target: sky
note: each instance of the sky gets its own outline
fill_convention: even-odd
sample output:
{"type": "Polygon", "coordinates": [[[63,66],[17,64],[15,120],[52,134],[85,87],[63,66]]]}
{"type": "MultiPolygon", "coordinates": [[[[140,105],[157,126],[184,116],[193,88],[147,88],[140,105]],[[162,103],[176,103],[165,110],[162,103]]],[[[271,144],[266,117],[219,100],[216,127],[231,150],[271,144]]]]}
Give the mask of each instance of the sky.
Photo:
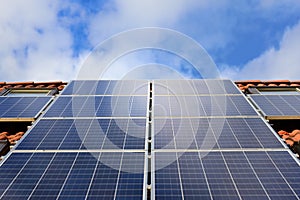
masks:
{"type": "MultiPolygon", "coordinates": [[[[300,80],[300,1],[290,0],[251,0],[247,1],[233,0],[213,0],[209,1],[195,0],[69,0],[62,1],[43,0],[3,0],[0,9],[0,81],[44,81],[59,80],[68,81],[77,77],[81,68],[95,47],[115,35],[128,30],[147,27],[156,27],[170,29],[181,33],[193,39],[206,50],[216,65],[221,77],[236,80],[258,79],[263,80],[279,79],[300,80]]],[[[161,65],[163,75],[167,66],[175,69],[189,78],[199,78],[200,76],[193,72],[193,67],[188,61],[170,53],[155,49],[142,49],[123,56],[114,62],[112,68],[105,74],[108,78],[117,79],[132,70],[131,66],[150,66],[153,62],[157,64],[155,71],[159,71],[161,65]]]]}

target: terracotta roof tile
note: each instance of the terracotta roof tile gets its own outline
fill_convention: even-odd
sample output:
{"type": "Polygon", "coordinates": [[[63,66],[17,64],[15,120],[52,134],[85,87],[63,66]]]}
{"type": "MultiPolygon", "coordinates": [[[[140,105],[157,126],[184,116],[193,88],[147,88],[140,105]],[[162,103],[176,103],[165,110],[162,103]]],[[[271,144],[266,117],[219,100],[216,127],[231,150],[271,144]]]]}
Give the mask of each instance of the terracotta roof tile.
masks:
{"type": "Polygon", "coordinates": [[[288,84],[282,83],[280,84],[278,85],[280,86],[290,86],[288,84]]]}
{"type": "Polygon", "coordinates": [[[262,83],[260,83],[256,86],[266,86],[266,84],[262,83]]]}
{"type": "Polygon", "coordinates": [[[248,88],[248,87],[252,86],[253,87],[279,87],[277,86],[286,87],[290,87],[288,86],[296,87],[300,86],[300,80],[293,81],[285,80],[269,80],[265,81],[255,80],[245,80],[243,81],[236,81],[235,83],[239,88],[241,91],[246,92],[248,88]]]}
{"type": "Polygon", "coordinates": [[[295,142],[299,142],[300,140],[300,134],[298,134],[293,137],[292,138],[293,141],[295,142]]]}
{"type": "Polygon", "coordinates": [[[287,142],[285,143],[292,147],[294,145],[294,141],[289,139],[288,139],[284,142],[287,142]]]}
{"type": "Polygon", "coordinates": [[[289,133],[287,131],[281,130],[277,132],[279,133],[278,134],[281,136],[284,135],[288,135],[289,133]]]}
{"type": "Polygon", "coordinates": [[[238,81],[234,82],[236,83],[239,84],[237,83],[245,84],[249,83],[256,84],[263,82],[260,80],[243,80],[242,81],[238,81]]]}
{"type": "Polygon", "coordinates": [[[270,87],[278,86],[278,85],[274,83],[271,83],[267,85],[270,87]]]}
{"type": "Polygon", "coordinates": [[[61,81],[52,81],[50,82],[35,82],[36,85],[52,85],[52,84],[56,85],[63,84],[63,82],[61,81]]]}
{"type": "Polygon", "coordinates": [[[290,137],[294,137],[295,135],[300,134],[300,130],[296,129],[297,130],[294,130],[290,133],[289,134],[290,137]]]}
{"type": "Polygon", "coordinates": [[[288,83],[289,85],[290,81],[288,80],[268,80],[266,81],[262,81],[267,84],[274,83],[280,84],[281,83],[288,83]]]}
{"type": "Polygon", "coordinates": [[[297,81],[290,81],[291,84],[300,84],[300,80],[295,80],[297,81]]]}
{"type": "Polygon", "coordinates": [[[300,86],[300,84],[294,83],[293,83],[289,86],[300,86]]]}
{"type": "Polygon", "coordinates": [[[31,81],[27,81],[29,82],[8,82],[5,84],[14,85],[25,85],[32,84],[35,82],[31,81]]]}

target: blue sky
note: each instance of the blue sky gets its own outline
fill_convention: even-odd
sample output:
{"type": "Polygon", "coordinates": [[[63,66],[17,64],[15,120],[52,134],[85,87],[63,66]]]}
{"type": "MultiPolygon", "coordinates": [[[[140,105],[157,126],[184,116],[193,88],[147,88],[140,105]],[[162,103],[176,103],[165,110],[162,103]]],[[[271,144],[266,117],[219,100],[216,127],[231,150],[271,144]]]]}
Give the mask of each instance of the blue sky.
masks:
{"type": "MultiPolygon", "coordinates": [[[[172,29],[180,32],[192,38],[205,48],[216,64],[222,77],[235,80],[248,79],[281,79],[300,80],[300,2],[292,0],[279,1],[275,0],[254,1],[224,0],[201,1],[197,0],[163,0],[104,0],[100,1],[86,0],[53,1],[49,0],[14,0],[5,2],[1,7],[0,24],[0,80],[7,81],[36,80],[63,80],[67,81],[75,78],[80,68],[91,51],[95,46],[117,33],[135,28],[150,27],[159,27],[172,29]]],[[[184,70],[189,67],[185,61],[180,61],[172,56],[165,56],[165,52],[157,51],[141,51],[120,60],[118,66],[137,65],[149,63],[157,63],[184,70]]],[[[109,78],[115,78],[114,73],[120,73],[110,69],[109,78]]],[[[195,75],[192,71],[190,77],[195,75]]]]}

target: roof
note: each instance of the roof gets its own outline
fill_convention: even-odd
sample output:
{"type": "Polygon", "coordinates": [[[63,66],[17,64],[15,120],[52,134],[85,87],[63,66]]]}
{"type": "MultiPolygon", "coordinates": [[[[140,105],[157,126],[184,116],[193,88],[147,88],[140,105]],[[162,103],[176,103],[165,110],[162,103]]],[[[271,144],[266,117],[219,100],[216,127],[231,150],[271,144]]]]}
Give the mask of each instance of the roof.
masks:
{"type": "Polygon", "coordinates": [[[239,88],[241,90],[244,92],[247,89],[252,86],[253,87],[295,87],[300,86],[300,80],[291,81],[289,80],[269,80],[265,81],[257,80],[244,80],[242,81],[235,81],[235,83],[239,88]]]}
{"type": "Polygon", "coordinates": [[[39,82],[29,81],[25,81],[27,82],[0,82],[0,92],[5,89],[10,88],[57,88],[59,91],[62,90],[67,83],[68,82],[57,81],[39,82]]]}
{"type": "MultiPolygon", "coordinates": [[[[18,89],[16,88],[24,89],[22,88],[29,89],[34,88],[38,89],[45,88],[51,89],[56,88],[60,91],[67,85],[67,82],[57,81],[37,82],[31,81],[28,81],[24,82],[0,82],[0,93],[6,89],[18,89]]],[[[13,131],[8,129],[3,125],[0,130],[0,140],[6,141],[10,142],[7,144],[12,144],[12,145],[21,138],[24,134],[24,128],[18,126],[21,126],[19,125],[14,125],[14,130],[13,131]]],[[[2,152],[4,153],[0,153],[0,156],[8,152],[6,151],[2,152]]],[[[6,126],[9,127],[9,126],[10,125],[6,126]]]]}

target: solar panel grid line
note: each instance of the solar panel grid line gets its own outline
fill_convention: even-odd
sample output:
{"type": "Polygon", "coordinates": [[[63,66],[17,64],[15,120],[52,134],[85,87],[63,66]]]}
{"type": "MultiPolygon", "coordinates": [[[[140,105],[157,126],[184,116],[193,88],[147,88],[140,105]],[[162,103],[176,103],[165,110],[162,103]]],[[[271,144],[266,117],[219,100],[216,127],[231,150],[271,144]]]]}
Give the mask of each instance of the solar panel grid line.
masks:
{"type": "Polygon", "coordinates": [[[182,180],[181,176],[179,163],[177,159],[177,163],[176,161],[177,165],[177,169],[179,178],[180,188],[182,192],[181,193],[182,197],[181,195],[182,199],[184,199],[183,186],[182,180]]]}
{"type": "MultiPolygon", "coordinates": [[[[116,199],[118,186],[120,178],[121,169],[121,165],[120,167],[117,178],[117,182],[115,187],[114,198],[112,199],[116,199]]],[[[120,162],[121,162],[122,164],[123,160],[124,153],[122,153],[120,162]]]]}
{"type": "Polygon", "coordinates": [[[72,93],[76,93],[74,94],[78,93],[78,90],[79,92],[82,87],[84,83],[84,81],[80,81],[78,85],[77,85],[75,81],[73,81],[74,85],[73,83],[72,93]],[[75,83],[76,85],[76,91],[74,91],[75,83]]]}
{"type": "MultiPolygon", "coordinates": [[[[47,108],[44,113],[43,113],[41,117],[44,118],[45,118],[45,116],[47,117],[49,110],[51,110],[55,109],[55,107],[58,101],[60,101],[65,98],[62,96],[60,96],[55,98],[54,99],[50,106],[48,107],[47,108]]],[[[71,101],[66,101],[59,104],[62,106],[64,107],[59,110],[63,113],[71,103],[71,101]],[[63,103],[65,104],[62,104],[63,103]]],[[[57,116],[54,117],[61,117],[57,115],[57,116]]],[[[50,116],[48,117],[52,117],[54,116],[50,116]]],[[[57,108],[56,108],[57,110],[59,109],[57,108]]]]}
{"type": "Polygon", "coordinates": [[[210,197],[212,197],[212,192],[210,187],[209,186],[208,178],[205,172],[204,167],[202,160],[202,159],[199,152],[198,151],[198,155],[200,162],[200,163],[202,170],[205,180],[206,183],[208,187],[207,186],[209,193],[210,197]]]}
{"type": "Polygon", "coordinates": [[[3,97],[8,99],[2,104],[5,104],[6,101],[8,105],[1,105],[3,106],[1,108],[2,112],[1,117],[4,118],[36,118],[42,110],[46,107],[49,102],[51,98],[49,97],[3,97]]]}
{"type": "MultiPolygon", "coordinates": [[[[259,112],[264,116],[266,116],[266,114],[262,108],[261,107],[256,101],[253,97],[258,96],[256,95],[253,95],[249,96],[249,99],[252,105],[255,106],[256,110],[258,110],[258,112],[259,112]]],[[[273,106],[272,104],[271,106],[273,106]]]]}
{"type": "MultiPolygon", "coordinates": [[[[239,140],[236,135],[237,134],[232,134],[236,141],[236,143],[240,146],[238,147],[242,149],[242,145],[240,144],[239,140]]],[[[230,125],[227,120],[225,122],[228,126],[232,133],[234,133],[234,131],[230,125]]],[[[220,146],[219,143],[218,146],[220,146]]]]}
{"type": "Polygon", "coordinates": [[[15,146],[14,146],[12,150],[15,151],[22,142],[22,141],[26,139],[26,138],[30,133],[30,132],[34,127],[38,125],[38,122],[42,119],[38,119],[36,123],[33,124],[29,130],[27,130],[23,136],[19,141],[20,142],[17,142],[15,146]]]}
{"type": "Polygon", "coordinates": [[[298,95],[292,95],[294,96],[289,96],[289,98],[283,98],[283,96],[281,96],[282,99],[295,110],[296,114],[296,115],[300,115],[300,108],[298,107],[292,106],[296,103],[294,102],[300,102],[300,97],[296,96],[298,95]]]}
{"type": "MultiPolygon", "coordinates": [[[[86,194],[85,199],[87,199],[88,195],[90,192],[92,186],[93,180],[96,174],[97,168],[97,167],[95,167],[93,171],[92,177],[87,190],[86,194]]],[[[97,162],[96,166],[97,166],[98,166],[100,161],[99,162],[101,154],[102,153],[99,153],[99,157],[97,158],[97,162]]]]}
{"type": "MultiPolygon", "coordinates": [[[[259,120],[263,122],[263,123],[268,129],[272,134],[272,136],[276,136],[275,137],[280,143],[283,147],[284,148],[288,149],[288,147],[285,142],[282,141],[282,137],[281,139],[280,137],[273,129],[269,123],[261,117],[259,118],[262,120],[259,120]]],[[[255,125],[251,126],[249,123],[249,120],[247,123],[249,127],[253,127],[253,129],[257,127],[258,125],[256,122],[255,125]]],[[[260,139],[259,141],[261,141],[260,139]]]]}
{"type": "Polygon", "coordinates": [[[32,198],[33,195],[35,191],[38,187],[40,183],[43,179],[50,166],[54,159],[56,155],[56,153],[54,153],[54,154],[49,162],[49,163],[48,165],[44,171],[44,172],[41,177],[40,177],[38,181],[35,185],[30,194],[28,197],[28,199],[32,198]]]}
{"type": "MultiPolygon", "coordinates": [[[[250,96],[253,100],[253,101],[259,109],[260,110],[261,110],[264,115],[264,116],[268,116],[269,114],[265,111],[269,108],[274,111],[275,110],[279,113],[281,114],[279,115],[283,115],[283,113],[279,110],[277,109],[275,105],[266,98],[266,96],[260,95],[252,95],[250,96]],[[261,107],[260,103],[258,102],[261,101],[265,102],[264,105],[264,107],[261,107]]],[[[274,114],[270,114],[272,115],[276,115],[276,113],[272,113],[274,114]]]]}
{"type": "Polygon", "coordinates": [[[268,198],[268,199],[272,199],[269,197],[267,190],[266,192],[266,189],[261,181],[252,165],[245,153],[244,151],[243,153],[248,163],[251,168],[251,169],[253,172],[253,173],[258,181],[259,181],[260,186],[262,187],[264,192],[268,198]]]}
{"type": "MultiPolygon", "coordinates": [[[[36,149],[39,149],[40,147],[46,139],[50,133],[50,137],[51,135],[51,131],[49,131],[53,128],[57,127],[57,121],[55,121],[52,126],[48,131],[47,134],[46,133],[44,137],[37,146],[36,149]]],[[[63,138],[67,138],[65,137],[69,134],[66,134],[70,131],[71,127],[70,125],[67,131],[67,132],[63,138]]],[[[59,143],[58,147],[60,145],[59,143]]]]}
{"type": "MultiPolygon", "coordinates": [[[[266,94],[266,97],[270,103],[271,102],[277,109],[278,107],[278,109],[282,115],[285,115],[285,113],[289,113],[290,114],[292,110],[293,112],[294,111],[292,107],[286,103],[284,103],[285,101],[279,96],[269,95],[267,96],[266,94]],[[281,108],[285,107],[284,108],[284,109],[281,108]]],[[[296,115],[294,114],[298,115],[296,113],[292,112],[291,116],[292,115],[296,115]]]]}
{"type": "Polygon", "coordinates": [[[5,106],[2,105],[1,107],[1,111],[3,108],[6,108],[5,109],[1,115],[2,116],[0,117],[5,116],[6,113],[10,110],[11,110],[11,108],[17,104],[18,104],[19,101],[21,101],[21,98],[11,97],[13,98],[8,98],[1,104],[6,103],[7,101],[8,106],[3,107],[5,106]],[[16,102],[9,102],[10,101],[14,99],[20,99],[16,102]]]}
{"type": "Polygon", "coordinates": [[[299,116],[300,114],[299,110],[299,106],[296,106],[300,103],[299,102],[295,96],[287,96],[283,97],[281,94],[279,97],[282,101],[283,102],[280,107],[280,110],[285,114],[283,115],[295,116],[299,116]]]}
{"type": "MultiPolygon", "coordinates": [[[[270,160],[277,171],[281,176],[284,180],[285,182],[293,193],[294,193],[295,197],[297,197],[297,199],[300,199],[298,195],[296,194],[294,190],[286,179],[284,175],[282,174],[281,169],[280,171],[276,165],[273,160],[267,152],[266,153],[266,154],[269,159],[270,160]]],[[[299,165],[299,162],[298,163],[299,165]]]]}
{"type": "MultiPolygon", "coordinates": [[[[17,178],[21,173],[25,167],[29,162],[31,158],[32,158],[34,154],[32,154],[27,160],[21,168],[17,173],[13,179],[6,188],[3,192],[0,197],[0,199],[4,199],[3,198],[5,194],[8,190],[13,184],[17,178]]],[[[4,160],[1,164],[2,165],[5,161],[10,157],[6,157],[6,160],[4,160]]],[[[11,153],[10,154],[11,156],[11,153]]]]}
{"type": "MultiPolygon", "coordinates": [[[[82,199],[87,197],[89,186],[89,185],[85,184],[92,181],[88,179],[90,175],[92,178],[92,174],[90,173],[91,169],[95,170],[98,164],[96,161],[95,166],[90,161],[90,159],[88,160],[84,158],[80,158],[78,157],[79,153],[77,153],[76,157],[74,160],[67,176],[56,199],[62,199],[69,198],[71,199],[82,198],[82,199]],[[81,165],[84,165],[84,169],[82,169],[81,165]],[[75,186],[76,190],[73,190],[75,186]]],[[[94,160],[96,156],[94,154],[93,156],[94,160]]],[[[99,153],[98,160],[101,153],[99,153]]]]}
{"type": "Polygon", "coordinates": [[[236,183],[231,173],[230,174],[230,170],[226,161],[222,152],[220,152],[220,154],[223,160],[227,170],[228,173],[229,171],[229,175],[233,184],[235,189],[236,189],[236,191],[240,199],[242,199],[241,195],[239,191],[236,183]]]}
{"type": "MultiPolygon", "coordinates": [[[[38,113],[34,116],[35,119],[39,117],[39,116],[43,114],[43,113],[51,103],[53,101],[54,97],[52,97],[46,102],[45,102],[44,106],[42,106],[38,113]]],[[[35,107],[36,105],[36,103],[31,103],[29,107],[35,107]]],[[[36,100],[41,98],[42,97],[37,97],[37,98],[36,100]]],[[[29,108],[28,108],[29,110],[31,109],[29,108]]]]}
{"type": "MultiPolygon", "coordinates": [[[[211,198],[219,199],[220,197],[229,199],[233,199],[234,192],[238,194],[238,199],[257,198],[262,199],[285,198],[299,198],[296,192],[295,182],[293,182],[293,187],[288,188],[288,192],[283,188],[275,188],[277,187],[281,187],[280,183],[286,185],[287,181],[283,183],[282,177],[279,179],[275,177],[274,181],[270,181],[268,182],[274,185],[268,185],[266,179],[274,180],[266,176],[263,170],[267,170],[269,175],[278,173],[271,170],[280,165],[277,161],[280,161],[277,155],[278,152],[274,151],[270,152],[277,158],[276,165],[275,163],[269,168],[265,168],[269,162],[273,162],[272,158],[266,157],[267,151],[256,152],[250,151],[243,152],[239,151],[233,153],[229,151],[221,152],[210,152],[207,155],[200,152],[186,152],[179,157],[176,151],[167,153],[168,152],[155,153],[155,160],[159,161],[157,156],[163,158],[162,155],[166,155],[166,158],[176,154],[177,158],[174,162],[179,162],[179,172],[184,188],[191,187],[197,187],[198,189],[194,188],[193,191],[200,191],[200,186],[198,182],[192,181],[190,178],[194,177],[193,170],[194,163],[201,163],[205,162],[205,166],[201,165],[205,175],[201,178],[208,181],[206,181],[208,187],[213,190],[210,194],[211,198]],[[231,184],[236,186],[232,192],[228,189],[231,184]],[[185,168],[184,163],[188,170],[188,174],[184,173],[185,168]],[[229,179],[231,183],[225,181],[226,175],[229,179]],[[195,154],[198,154],[199,159],[195,160],[195,154]],[[255,154],[251,157],[251,162],[249,159],[251,154],[255,154]],[[185,160],[186,156],[189,156],[189,160],[185,160]],[[191,182],[187,182],[183,180],[191,180],[191,182]],[[222,180],[226,182],[217,182],[222,180]],[[260,168],[262,165],[264,168],[260,168]],[[228,191],[225,194],[224,191],[228,191]]],[[[160,198],[169,198],[171,194],[167,193],[162,194],[162,187],[170,190],[174,189],[178,190],[179,188],[172,184],[168,186],[168,184],[172,183],[176,180],[171,173],[171,169],[178,170],[178,165],[169,164],[163,171],[159,169],[155,171],[155,189],[159,189],[155,193],[160,198]],[[162,176],[161,172],[166,173],[166,176],[162,176]],[[172,189],[168,187],[171,185],[172,189]]],[[[190,190],[182,189],[180,193],[184,195],[186,199],[192,194],[194,198],[199,197],[190,190]]],[[[285,166],[293,159],[285,156],[289,161],[282,162],[281,166],[285,166]]],[[[291,173],[300,180],[300,178],[296,171],[291,173]]],[[[285,175],[290,181],[294,180],[292,176],[285,175]]],[[[286,151],[281,151],[286,154],[290,154],[286,151]]],[[[196,167],[201,171],[201,166],[196,167]]],[[[200,197],[204,198],[203,193],[200,197]]],[[[293,165],[295,168],[295,160],[293,165]]],[[[282,168],[281,171],[285,171],[282,168]]]]}
{"type": "MultiPolygon", "coordinates": [[[[282,173],[278,168],[279,163],[274,163],[274,159],[270,157],[269,153],[267,152],[265,152],[266,157],[268,157],[263,159],[263,165],[261,164],[262,162],[260,158],[257,158],[257,156],[254,157],[249,154],[251,153],[249,151],[248,154],[247,158],[248,156],[250,159],[250,155],[252,157],[251,160],[251,164],[252,164],[254,169],[258,175],[263,176],[260,178],[264,178],[266,173],[270,172],[269,171],[267,167],[269,167],[269,165],[267,165],[266,160],[267,159],[268,162],[270,162],[270,166],[272,166],[276,171],[271,174],[279,174],[281,179],[285,180],[284,181],[284,185],[288,187],[290,193],[291,191],[293,195],[293,199],[295,196],[298,200],[299,198],[299,197],[295,192],[295,190],[291,187],[289,183],[286,179],[284,175],[282,173]],[[265,171],[267,170],[268,172],[265,171]]],[[[273,197],[273,193],[276,191],[278,195],[278,193],[280,194],[279,197],[284,195],[285,196],[289,195],[287,193],[287,192],[282,193],[283,188],[279,188],[281,189],[281,191],[277,191],[276,190],[274,187],[272,187],[268,190],[272,190],[269,192],[269,196],[272,195],[273,197]]],[[[264,183],[266,186],[267,187],[269,185],[268,182],[264,181],[264,183]]],[[[275,184],[277,184],[276,181],[275,184]]]]}
{"type": "Polygon", "coordinates": [[[251,132],[251,133],[262,148],[264,148],[264,146],[258,138],[257,135],[256,135],[251,127],[250,125],[249,127],[249,123],[248,125],[247,121],[244,120],[246,125],[249,129],[251,132]]]}

